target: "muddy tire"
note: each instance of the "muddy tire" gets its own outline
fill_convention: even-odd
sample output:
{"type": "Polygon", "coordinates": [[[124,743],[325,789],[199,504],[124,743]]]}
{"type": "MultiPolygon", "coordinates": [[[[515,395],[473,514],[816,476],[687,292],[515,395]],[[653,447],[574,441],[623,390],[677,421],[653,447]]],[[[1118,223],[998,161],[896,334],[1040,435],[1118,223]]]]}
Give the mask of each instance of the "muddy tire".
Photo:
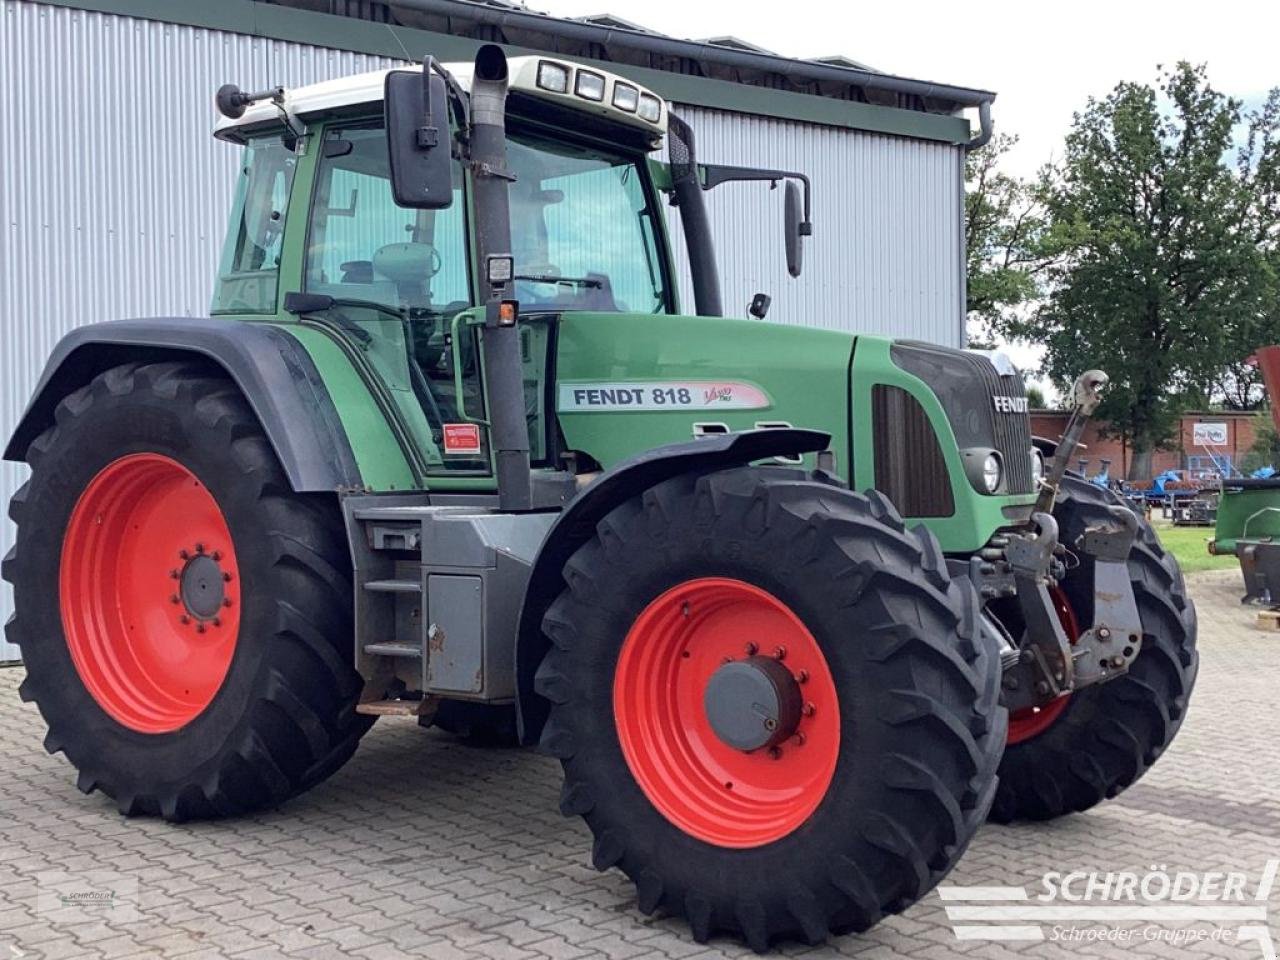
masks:
{"type": "MultiPolygon", "coordinates": [[[[1138,535],[1127,562],[1143,627],[1143,648],[1125,676],[1072,693],[1046,729],[1007,747],[999,772],[1000,783],[990,817],[995,821],[1044,820],[1084,810],[1115,796],[1138,780],[1170,744],[1184,719],[1198,669],[1196,612],[1175,559],[1164,550],[1149,522],[1140,519],[1138,535]]],[[[1088,524],[1106,521],[1108,508],[1124,505],[1114,494],[1070,475],[1064,481],[1055,509],[1062,542],[1072,548],[1088,524]]],[[[1070,572],[1060,588],[1076,622],[1084,627],[1092,622],[1092,562],[1082,555],[1080,566],[1070,572]]]]}
{"type": "Polygon", "coordinates": [[[936,540],[922,528],[909,531],[884,497],[858,495],[781,468],[746,468],[669,480],[614,509],[564,567],[565,589],[545,615],[544,628],[552,646],[536,676],[536,690],[552,704],[541,744],[563,764],[562,813],[583,816],[594,835],[593,864],[601,870],[617,866],[636,883],[640,910],[684,916],[700,942],[721,931],[736,934],[758,951],[783,938],[818,943],[831,933],[859,931],[919,900],[951,869],[988,813],[1007,717],[998,701],[999,659],[978,628],[978,602],[969,583],[950,580],[936,540]],[[758,701],[730,695],[736,682],[778,692],[779,719],[794,681],[804,702],[794,726],[753,713],[758,701]],[[734,748],[745,718],[784,740],[734,748]]]}
{"type": "Polygon", "coordinates": [[[326,778],[349,758],[370,721],[354,712],[362,682],[351,666],[351,573],[340,516],[333,498],[294,494],[258,422],[234,385],[201,364],[170,362],[125,365],[110,369],[59,402],[55,423],[32,443],[27,456],[33,475],[9,504],[18,537],[2,571],[14,587],[15,613],[6,637],[21,646],[27,674],[19,692],[36,703],[48,726],[45,748],[63,752],[79,772],[79,789],[107,793],[124,814],[158,815],[170,820],[231,815],[277,804],[326,778]]]}

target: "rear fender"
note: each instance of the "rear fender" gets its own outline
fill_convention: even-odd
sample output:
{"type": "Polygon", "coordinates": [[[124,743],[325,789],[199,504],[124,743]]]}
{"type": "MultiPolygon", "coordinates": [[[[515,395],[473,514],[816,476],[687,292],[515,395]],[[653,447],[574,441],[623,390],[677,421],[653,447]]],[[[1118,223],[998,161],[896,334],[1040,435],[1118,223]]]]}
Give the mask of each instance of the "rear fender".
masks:
{"type": "Polygon", "coordinates": [[[297,340],[272,325],[220,319],[179,317],[113,321],[80,327],[67,334],[55,347],[29,404],[4,450],[4,460],[24,461],[31,442],[53,423],[58,401],[109,367],[140,360],[149,362],[200,357],[219,367],[239,388],[261,424],[295,492],[327,492],[361,486],[361,473],[333,402],[311,358],[297,340]]]}
{"type": "Polygon", "coordinates": [[[805,429],[765,429],[707,436],[697,440],[659,447],[620,462],[605,472],[571,502],[547,533],[533,566],[521,608],[515,653],[516,705],[521,743],[536,743],[547,717],[548,705],[534,692],[532,679],[550,645],[540,627],[547,608],[566,586],[561,571],[571,555],[594,535],[597,523],[617,505],[668,479],[685,473],[707,473],[779,456],[791,456],[828,449],[830,434],[805,429]]]}

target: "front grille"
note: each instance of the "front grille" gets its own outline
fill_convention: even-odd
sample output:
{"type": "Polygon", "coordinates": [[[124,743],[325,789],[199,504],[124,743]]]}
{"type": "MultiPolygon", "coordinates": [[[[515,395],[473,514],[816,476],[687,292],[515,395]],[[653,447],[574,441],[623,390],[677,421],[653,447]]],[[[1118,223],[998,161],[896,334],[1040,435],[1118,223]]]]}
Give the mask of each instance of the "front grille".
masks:
{"type": "Polygon", "coordinates": [[[872,418],[875,488],[889,497],[902,515],[909,517],[941,517],[954,515],[955,507],[950,476],[938,439],[925,411],[917,399],[899,387],[875,384],[872,389],[872,418]]]}
{"type": "Polygon", "coordinates": [[[1026,402],[1022,378],[1017,375],[1000,375],[990,360],[981,355],[919,343],[894,343],[890,355],[896,365],[925,382],[937,397],[942,406],[961,449],[990,448],[1000,452],[1004,464],[1007,494],[1019,494],[1033,491],[1031,452],[1032,445],[1029,418],[1026,414],[997,412],[992,397],[1009,397],[1026,402]]]}

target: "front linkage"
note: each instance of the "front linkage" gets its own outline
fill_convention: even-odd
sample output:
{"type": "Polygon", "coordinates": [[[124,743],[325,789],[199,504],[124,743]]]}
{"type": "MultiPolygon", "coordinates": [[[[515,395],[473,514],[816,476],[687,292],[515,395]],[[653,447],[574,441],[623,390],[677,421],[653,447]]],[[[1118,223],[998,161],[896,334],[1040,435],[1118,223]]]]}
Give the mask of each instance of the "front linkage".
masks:
{"type": "Polygon", "coordinates": [[[1138,517],[1125,507],[1109,507],[1110,521],[1089,526],[1075,544],[1059,542],[1059,525],[1051,513],[1072,454],[1088,420],[1097,407],[1108,377],[1095,369],[1080,376],[1073,389],[1074,410],[1041,485],[1034,509],[1025,527],[1000,533],[962,571],[975,583],[984,599],[1014,597],[1025,628],[1017,641],[997,623],[987,624],[1001,636],[1004,705],[1012,711],[1045,705],[1070,692],[1124,675],[1140,651],[1143,632],[1126,562],[1138,532],[1138,517]],[[1068,562],[1078,562],[1082,554],[1093,560],[1093,622],[1076,637],[1068,637],[1050,590],[1066,575],[1068,562]]]}

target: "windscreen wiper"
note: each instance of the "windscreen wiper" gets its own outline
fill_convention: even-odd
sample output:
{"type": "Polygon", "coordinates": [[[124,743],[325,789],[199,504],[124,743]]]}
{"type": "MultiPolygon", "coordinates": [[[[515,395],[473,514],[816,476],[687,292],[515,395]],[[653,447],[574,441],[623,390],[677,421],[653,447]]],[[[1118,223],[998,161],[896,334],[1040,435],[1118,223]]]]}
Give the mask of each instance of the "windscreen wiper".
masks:
{"type": "Polygon", "coordinates": [[[525,274],[516,274],[512,279],[538,283],[574,285],[590,289],[599,289],[603,286],[602,281],[591,277],[582,278],[553,275],[525,274]]]}

